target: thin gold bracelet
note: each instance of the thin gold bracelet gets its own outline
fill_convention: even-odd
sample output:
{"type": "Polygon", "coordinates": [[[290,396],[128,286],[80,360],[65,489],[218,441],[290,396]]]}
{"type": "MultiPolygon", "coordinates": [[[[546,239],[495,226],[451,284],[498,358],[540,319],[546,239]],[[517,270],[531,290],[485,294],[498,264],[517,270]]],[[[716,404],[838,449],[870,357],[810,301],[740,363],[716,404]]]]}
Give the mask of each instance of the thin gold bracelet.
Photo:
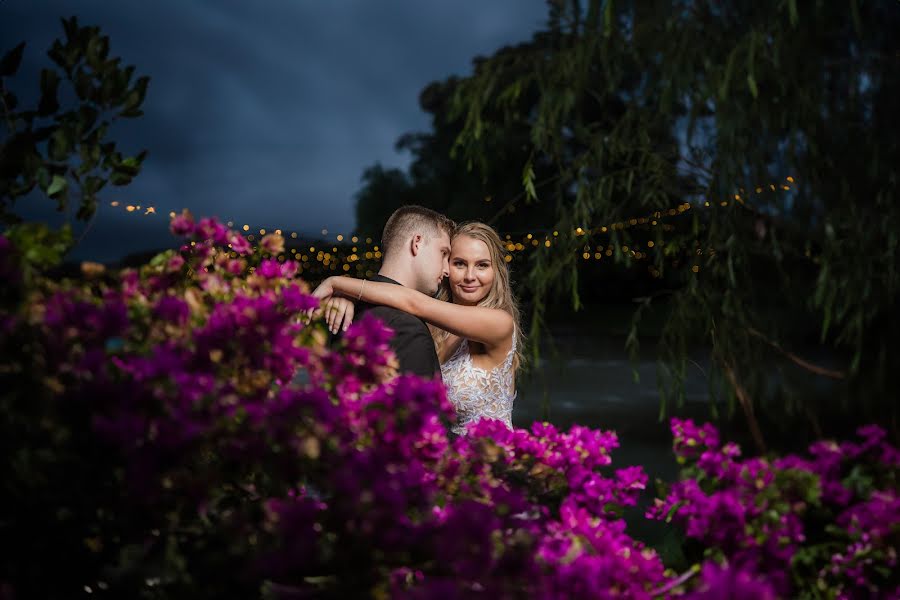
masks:
{"type": "Polygon", "coordinates": [[[367,280],[363,278],[360,290],[357,300],[357,301],[361,301],[364,287],[367,280]]]}

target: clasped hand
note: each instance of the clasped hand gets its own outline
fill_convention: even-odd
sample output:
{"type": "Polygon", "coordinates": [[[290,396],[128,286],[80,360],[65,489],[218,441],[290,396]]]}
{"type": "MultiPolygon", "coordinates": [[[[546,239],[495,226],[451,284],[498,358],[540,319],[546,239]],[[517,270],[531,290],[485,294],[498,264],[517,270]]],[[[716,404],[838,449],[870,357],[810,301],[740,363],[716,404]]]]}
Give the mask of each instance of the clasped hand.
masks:
{"type": "Polygon", "coordinates": [[[352,322],[355,314],[355,304],[347,298],[336,295],[330,278],[326,278],[311,294],[320,300],[319,312],[323,315],[329,330],[333,335],[341,331],[346,331],[352,322]]]}

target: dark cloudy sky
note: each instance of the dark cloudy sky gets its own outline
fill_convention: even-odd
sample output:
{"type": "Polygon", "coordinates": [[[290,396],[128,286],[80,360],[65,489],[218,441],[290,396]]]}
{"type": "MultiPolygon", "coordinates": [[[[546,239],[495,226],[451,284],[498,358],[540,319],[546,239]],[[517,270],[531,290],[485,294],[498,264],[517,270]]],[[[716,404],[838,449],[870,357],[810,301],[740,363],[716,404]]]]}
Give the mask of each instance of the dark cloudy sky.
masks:
{"type": "Polygon", "coordinates": [[[140,175],[131,186],[106,190],[96,222],[77,250],[76,257],[109,260],[127,253],[169,244],[165,213],[187,207],[197,215],[215,215],[239,224],[316,234],[326,227],[331,235],[352,230],[354,200],[363,170],[377,161],[387,166],[406,166],[410,156],[395,152],[394,142],[403,132],[426,130],[429,122],[418,106],[418,92],[431,81],[471,72],[471,58],[529,38],[545,21],[545,0],[204,0],[0,0],[0,51],[4,52],[20,41],[28,41],[25,60],[11,87],[24,97],[35,93],[37,73],[50,62],[45,53],[53,39],[62,35],[59,17],[77,15],[82,25],[99,25],[111,39],[111,52],[152,78],[142,117],[115,131],[115,138],[126,153],[146,148],[150,154],[140,175]],[[141,216],[108,206],[111,200],[158,208],[158,216],[141,216]]]}

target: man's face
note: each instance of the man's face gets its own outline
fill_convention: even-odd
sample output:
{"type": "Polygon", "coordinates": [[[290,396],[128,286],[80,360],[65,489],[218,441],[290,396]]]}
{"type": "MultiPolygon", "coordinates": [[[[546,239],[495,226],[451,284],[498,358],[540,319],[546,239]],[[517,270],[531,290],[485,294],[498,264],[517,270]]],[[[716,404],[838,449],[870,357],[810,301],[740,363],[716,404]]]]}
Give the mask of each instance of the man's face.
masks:
{"type": "Polygon", "coordinates": [[[449,273],[449,257],[451,248],[450,237],[446,232],[440,231],[439,235],[433,235],[424,241],[417,257],[417,287],[418,291],[432,296],[436,294],[442,281],[449,273]]]}

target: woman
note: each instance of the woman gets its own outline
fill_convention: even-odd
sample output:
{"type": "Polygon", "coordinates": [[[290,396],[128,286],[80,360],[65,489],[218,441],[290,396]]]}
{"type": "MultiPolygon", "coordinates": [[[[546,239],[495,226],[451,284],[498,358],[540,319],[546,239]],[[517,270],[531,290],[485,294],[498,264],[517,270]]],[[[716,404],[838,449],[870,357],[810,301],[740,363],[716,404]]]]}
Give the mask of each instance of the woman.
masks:
{"type": "MultiPolygon", "coordinates": [[[[520,363],[521,337],[518,308],[511,289],[509,272],[501,239],[490,226],[476,222],[461,224],[453,234],[449,264],[449,278],[443,281],[437,300],[407,287],[345,277],[329,277],[317,288],[315,294],[322,298],[340,296],[393,307],[421,318],[430,324],[449,398],[457,410],[458,422],[452,431],[464,435],[466,425],[482,418],[498,419],[512,429],[511,416],[515,396],[515,375],[520,363]]],[[[325,313],[331,331],[346,329],[352,319],[352,303],[339,301],[325,313]]]]}

